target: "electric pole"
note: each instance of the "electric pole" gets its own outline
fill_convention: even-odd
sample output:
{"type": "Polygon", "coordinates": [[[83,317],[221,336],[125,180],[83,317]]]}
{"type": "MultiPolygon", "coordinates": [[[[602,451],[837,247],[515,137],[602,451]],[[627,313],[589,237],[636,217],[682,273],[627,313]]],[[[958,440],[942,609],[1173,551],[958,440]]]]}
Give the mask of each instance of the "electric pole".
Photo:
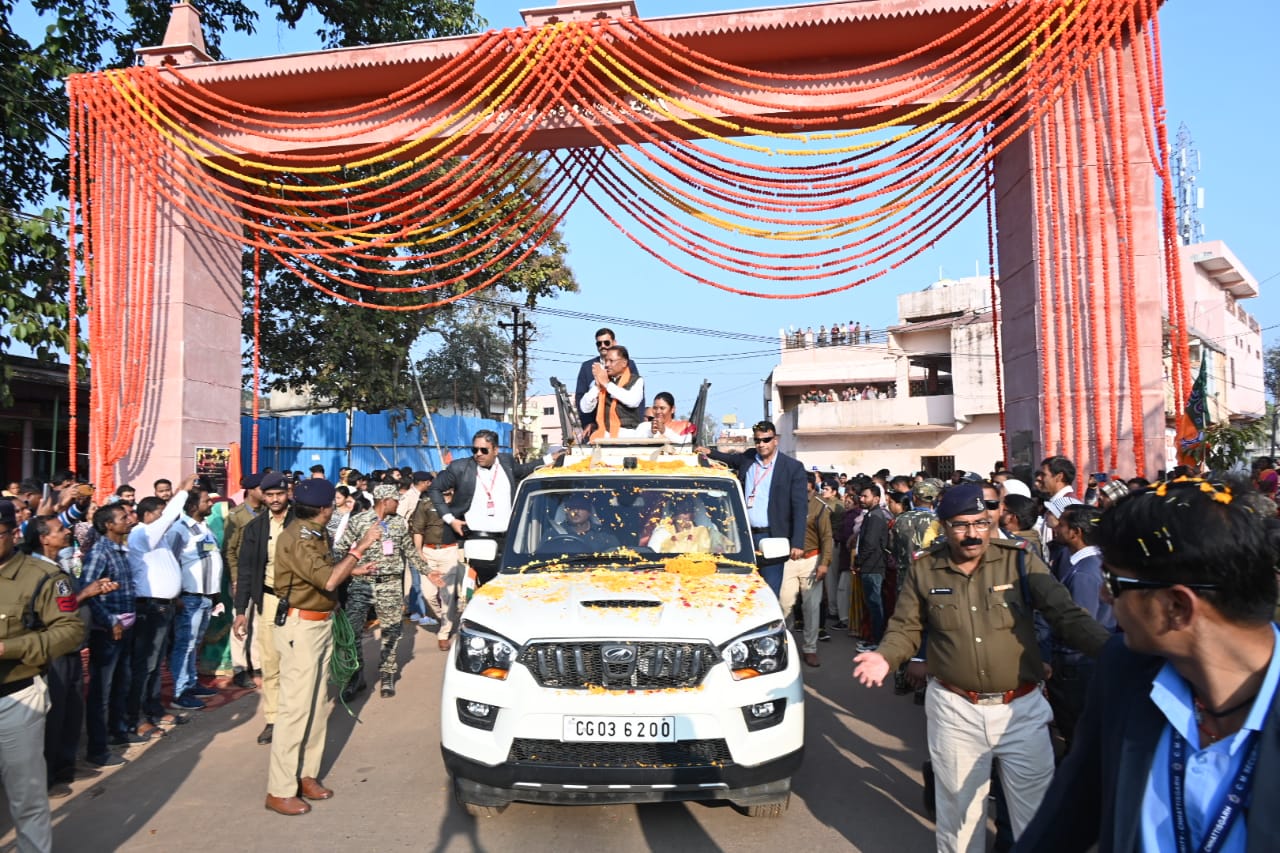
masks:
{"type": "Polygon", "coordinates": [[[528,380],[528,347],[529,333],[533,326],[533,322],[522,318],[520,308],[512,306],[512,322],[499,321],[498,326],[504,329],[510,329],[512,334],[513,402],[513,453],[520,459],[524,460],[531,444],[528,430],[524,427],[525,408],[528,380]]]}

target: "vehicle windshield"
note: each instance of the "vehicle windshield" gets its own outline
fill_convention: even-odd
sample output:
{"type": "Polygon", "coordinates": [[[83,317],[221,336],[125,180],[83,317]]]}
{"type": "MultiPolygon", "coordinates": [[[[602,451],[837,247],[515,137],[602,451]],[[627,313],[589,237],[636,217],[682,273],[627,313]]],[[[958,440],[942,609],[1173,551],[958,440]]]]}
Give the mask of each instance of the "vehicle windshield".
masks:
{"type": "Polygon", "coordinates": [[[630,477],[553,477],[525,484],[512,511],[515,522],[507,538],[501,569],[506,572],[612,567],[622,571],[647,568],[680,554],[708,554],[721,557],[719,571],[749,572],[755,561],[740,494],[727,483],[693,478],[630,477]]]}

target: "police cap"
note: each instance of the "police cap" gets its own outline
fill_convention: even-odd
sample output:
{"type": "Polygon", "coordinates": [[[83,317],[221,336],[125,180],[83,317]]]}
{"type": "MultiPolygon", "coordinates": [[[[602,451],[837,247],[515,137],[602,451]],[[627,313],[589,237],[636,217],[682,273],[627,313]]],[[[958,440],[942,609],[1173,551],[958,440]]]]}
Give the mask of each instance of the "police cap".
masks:
{"type": "Polygon", "coordinates": [[[286,488],[284,476],[278,472],[272,472],[263,476],[260,483],[260,487],[262,491],[283,490],[286,488]]]}
{"type": "Polygon", "coordinates": [[[294,489],[294,502],[311,507],[322,508],[333,504],[335,496],[335,486],[327,480],[319,478],[308,478],[298,483],[294,489]]]}
{"type": "Polygon", "coordinates": [[[962,515],[978,514],[986,512],[983,496],[983,491],[980,485],[965,483],[948,489],[943,495],[937,506],[936,513],[938,518],[945,520],[962,515]]]}

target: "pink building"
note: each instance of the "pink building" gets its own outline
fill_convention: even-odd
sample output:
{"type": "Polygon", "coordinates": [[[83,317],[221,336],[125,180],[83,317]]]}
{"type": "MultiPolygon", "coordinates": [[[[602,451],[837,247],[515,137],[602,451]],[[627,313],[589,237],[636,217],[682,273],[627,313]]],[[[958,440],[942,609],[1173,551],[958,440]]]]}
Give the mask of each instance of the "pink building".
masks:
{"type": "MultiPolygon", "coordinates": [[[[1258,296],[1258,281],[1222,241],[1211,241],[1182,247],[1182,274],[1194,376],[1202,357],[1209,357],[1208,374],[1209,415],[1215,421],[1263,417],[1265,413],[1265,397],[1263,379],[1263,343],[1258,321],[1243,308],[1242,300],[1258,296]]],[[[1171,387],[1166,380],[1166,410],[1171,416],[1181,409],[1185,402],[1172,400],[1171,387]]]]}

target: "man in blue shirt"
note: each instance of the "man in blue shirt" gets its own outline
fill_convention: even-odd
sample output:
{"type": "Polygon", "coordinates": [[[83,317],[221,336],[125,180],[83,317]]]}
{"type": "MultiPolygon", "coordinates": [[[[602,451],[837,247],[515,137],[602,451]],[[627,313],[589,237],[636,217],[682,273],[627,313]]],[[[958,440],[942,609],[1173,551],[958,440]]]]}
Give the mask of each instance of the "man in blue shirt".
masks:
{"type": "MultiPolygon", "coordinates": [[[[1099,509],[1081,503],[1065,506],[1053,527],[1054,539],[1064,545],[1060,581],[1070,592],[1073,599],[1104,627],[1114,632],[1115,622],[1110,603],[1102,598],[1103,576],[1101,553],[1097,546],[1097,526],[1102,513],[1099,509]]],[[[1097,665],[1093,659],[1054,636],[1052,641],[1051,676],[1046,683],[1049,700],[1059,732],[1070,749],[1076,724],[1083,710],[1087,691],[1097,665]]]]}
{"type": "MultiPolygon", "coordinates": [[[[742,484],[753,538],[757,545],[762,538],[787,538],[791,545],[791,560],[803,559],[808,502],[807,477],[802,464],[796,459],[778,451],[778,437],[775,425],[767,420],[753,425],[754,449],[741,452],[724,452],[703,447],[696,448],[695,452],[724,463],[735,469],[742,484]]],[[[761,567],[760,574],[776,595],[780,595],[784,566],[780,563],[761,567]]]]}
{"type": "Polygon", "coordinates": [[[1273,849],[1280,831],[1280,716],[1277,712],[1280,634],[1272,621],[1278,594],[1276,556],[1280,551],[1280,519],[1244,480],[1228,483],[1182,478],[1125,497],[1103,515],[1098,526],[1107,592],[1123,637],[1114,638],[1105,650],[1069,754],[1036,815],[1014,849],[1037,852],[1096,848],[1100,851],[1226,851],[1254,853],[1273,849]]]}
{"type": "Polygon", "coordinates": [[[120,503],[100,507],[93,516],[93,524],[99,536],[85,560],[80,581],[86,586],[104,578],[112,582],[116,588],[89,600],[93,622],[89,640],[89,683],[86,703],[87,761],[96,766],[110,766],[125,763],[121,757],[110,752],[109,745],[133,743],[126,725],[126,702],[129,685],[134,622],[136,615],[135,591],[125,543],[130,527],[128,514],[120,503]]]}

